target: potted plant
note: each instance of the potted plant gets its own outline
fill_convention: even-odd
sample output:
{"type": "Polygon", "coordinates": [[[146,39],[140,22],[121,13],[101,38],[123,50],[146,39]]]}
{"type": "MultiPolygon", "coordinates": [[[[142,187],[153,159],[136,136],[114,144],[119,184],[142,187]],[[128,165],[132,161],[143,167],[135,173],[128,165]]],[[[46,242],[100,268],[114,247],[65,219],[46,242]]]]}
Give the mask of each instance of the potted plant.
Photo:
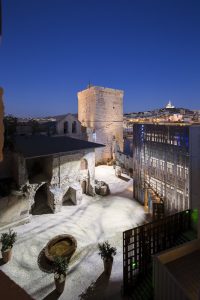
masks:
{"type": "Polygon", "coordinates": [[[66,272],[68,268],[68,264],[67,259],[60,256],[56,256],[54,262],[54,276],[55,284],[57,292],[61,294],[62,293],[64,289],[66,276],[66,272]]]}
{"type": "Polygon", "coordinates": [[[12,249],[14,242],[15,244],[17,233],[10,229],[9,228],[9,233],[2,233],[0,241],[1,241],[2,245],[1,251],[3,260],[6,264],[9,260],[10,261],[12,254],[12,249]]]}
{"type": "Polygon", "coordinates": [[[99,252],[99,254],[103,260],[104,264],[104,270],[105,274],[110,275],[111,273],[113,261],[113,256],[117,255],[116,254],[116,248],[111,246],[108,242],[108,241],[105,242],[101,244],[98,244],[99,252]]]}

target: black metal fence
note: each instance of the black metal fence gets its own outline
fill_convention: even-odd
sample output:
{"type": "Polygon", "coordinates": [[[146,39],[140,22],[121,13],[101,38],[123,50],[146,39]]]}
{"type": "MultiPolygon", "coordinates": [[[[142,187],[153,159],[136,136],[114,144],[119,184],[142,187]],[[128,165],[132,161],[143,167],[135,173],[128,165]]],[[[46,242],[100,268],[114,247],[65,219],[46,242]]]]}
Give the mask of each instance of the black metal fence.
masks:
{"type": "Polygon", "coordinates": [[[124,293],[130,293],[134,287],[137,282],[147,273],[149,268],[151,265],[151,261],[152,255],[169,248],[174,246],[177,240],[183,233],[191,228],[191,210],[187,210],[165,217],[164,219],[145,224],[141,226],[123,232],[123,267],[124,293]]]}

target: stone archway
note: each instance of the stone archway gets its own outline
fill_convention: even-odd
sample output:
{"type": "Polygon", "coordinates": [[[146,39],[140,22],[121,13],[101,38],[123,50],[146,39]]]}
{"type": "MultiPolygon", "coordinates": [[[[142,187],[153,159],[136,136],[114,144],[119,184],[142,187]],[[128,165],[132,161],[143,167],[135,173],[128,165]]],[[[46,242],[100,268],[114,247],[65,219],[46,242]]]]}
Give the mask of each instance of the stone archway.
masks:
{"type": "Polygon", "coordinates": [[[48,186],[45,182],[45,184],[41,185],[37,190],[34,197],[34,202],[31,208],[31,211],[33,215],[37,215],[46,214],[52,213],[52,211],[49,205],[48,200],[48,186]]]}
{"type": "Polygon", "coordinates": [[[70,187],[64,195],[62,201],[62,205],[65,206],[70,206],[74,205],[73,198],[73,196],[71,188],[70,187]]]}

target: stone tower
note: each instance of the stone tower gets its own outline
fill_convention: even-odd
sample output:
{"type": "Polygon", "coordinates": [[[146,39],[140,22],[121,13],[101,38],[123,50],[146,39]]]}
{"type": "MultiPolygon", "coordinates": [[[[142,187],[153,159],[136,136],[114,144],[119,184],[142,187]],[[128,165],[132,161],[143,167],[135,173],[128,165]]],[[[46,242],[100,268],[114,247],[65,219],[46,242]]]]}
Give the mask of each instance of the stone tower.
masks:
{"type": "Polygon", "coordinates": [[[120,90],[95,86],[91,86],[84,90],[78,93],[78,118],[82,125],[90,129],[93,134],[90,135],[90,140],[94,142],[100,143],[105,145],[107,147],[96,149],[96,163],[105,163],[109,160],[113,158],[113,142],[117,141],[121,151],[123,150],[123,96],[124,92],[120,90]]]}

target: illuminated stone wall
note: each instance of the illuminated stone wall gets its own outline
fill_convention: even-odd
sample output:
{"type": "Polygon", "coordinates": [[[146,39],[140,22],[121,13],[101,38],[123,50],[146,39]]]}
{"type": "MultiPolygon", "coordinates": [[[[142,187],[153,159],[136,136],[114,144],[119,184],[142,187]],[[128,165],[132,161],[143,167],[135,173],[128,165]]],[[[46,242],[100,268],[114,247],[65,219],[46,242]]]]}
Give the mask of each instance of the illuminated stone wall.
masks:
{"type": "Polygon", "coordinates": [[[74,138],[82,138],[81,125],[79,121],[78,121],[76,117],[71,114],[68,114],[61,119],[56,122],[56,133],[59,135],[65,135],[74,138]],[[73,123],[75,123],[75,127],[73,129],[73,123]],[[67,124],[66,128],[65,125],[65,124],[67,124]]]}
{"type": "Polygon", "coordinates": [[[3,94],[3,90],[0,86],[0,161],[4,160],[3,159],[3,153],[2,153],[4,141],[4,132],[3,119],[4,113],[3,98],[2,100],[3,94]]]}
{"type": "Polygon", "coordinates": [[[86,185],[86,193],[92,195],[94,194],[95,167],[95,154],[94,150],[83,150],[78,153],[77,152],[67,155],[53,158],[52,172],[52,176],[50,190],[53,195],[54,193],[54,209],[53,207],[54,212],[60,211],[62,204],[63,198],[69,189],[76,190],[76,199],[70,199],[76,204],[80,204],[82,199],[82,182],[85,181],[86,185]],[[86,159],[89,167],[85,170],[81,170],[81,159],[86,159]]]}
{"type": "Polygon", "coordinates": [[[113,145],[113,139],[114,137],[117,141],[122,152],[123,148],[123,92],[124,91],[94,86],[89,88],[78,93],[78,118],[82,125],[86,127],[91,128],[94,132],[90,140],[105,145],[105,148],[100,148],[95,150],[96,156],[96,163],[104,163],[108,160],[112,159],[113,145]]]}
{"type": "Polygon", "coordinates": [[[0,197],[0,229],[4,227],[8,227],[12,224],[13,226],[30,221],[32,205],[35,203],[35,196],[37,191],[42,185],[46,184],[47,188],[47,202],[53,213],[56,213],[60,211],[62,207],[64,199],[66,199],[65,195],[68,194],[73,203],[77,205],[81,203],[83,191],[82,188],[82,183],[85,182],[85,193],[94,196],[95,187],[94,189],[95,181],[95,154],[94,149],[89,149],[87,150],[78,151],[66,155],[47,158],[42,158],[44,161],[44,174],[41,173],[30,179],[27,166],[33,164],[34,164],[34,159],[28,159],[29,163],[24,159],[22,155],[17,154],[13,155],[13,168],[12,172],[15,181],[18,186],[18,190],[13,190],[5,197],[0,197]],[[81,168],[81,161],[84,159],[87,163],[87,167],[84,169],[81,168]]]}

